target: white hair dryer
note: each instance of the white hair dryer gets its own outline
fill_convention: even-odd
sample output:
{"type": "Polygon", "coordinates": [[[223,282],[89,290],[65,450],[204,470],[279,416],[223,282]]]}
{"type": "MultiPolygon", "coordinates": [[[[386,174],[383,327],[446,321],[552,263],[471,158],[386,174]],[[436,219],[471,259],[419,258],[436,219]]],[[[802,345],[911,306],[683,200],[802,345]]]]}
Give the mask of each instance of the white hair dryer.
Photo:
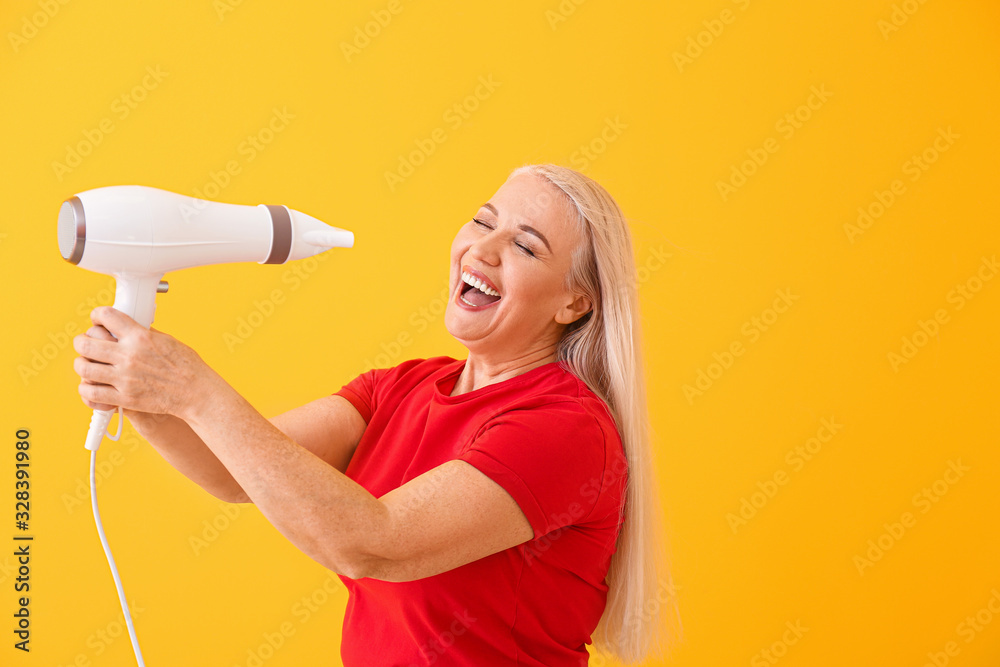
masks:
{"type": "MultiPolygon", "coordinates": [[[[136,185],[121,185],[91,189],[71,197],[62,203],[58,219],[58,245],[63,258],[85,269],[114,276],[116,280],[114,307],[148,329],[153,320],[156,293],[168,290],[162,276],[168,271],[218,263],[253,261],[263,264],[279,264],[312,256],[334,247],[353,247],[353,232],[330,226],[306,214],[278,205],[239,205],[206,201],[155,188],[136,185]]],[[[86,444],[88,450],[97,450],[114,411],[95,410],[86,444]]]]}

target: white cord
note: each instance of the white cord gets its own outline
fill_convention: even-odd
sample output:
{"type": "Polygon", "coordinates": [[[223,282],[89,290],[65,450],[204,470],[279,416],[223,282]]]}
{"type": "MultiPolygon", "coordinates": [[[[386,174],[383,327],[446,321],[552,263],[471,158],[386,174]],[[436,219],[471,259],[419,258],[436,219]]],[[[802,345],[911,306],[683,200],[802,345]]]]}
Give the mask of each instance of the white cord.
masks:
{"type": "Polygon", "coordinates": [[[118,571],[107,540],[99,514],[96,493],[96,478],[95,474],[96,462],[96,450],[92,450],[90,464],[90,482],[92,506],[96,525],[101,542],[109,564],[116,587],[124,617],[138,666],[145,667],[138,641],[118,571]]]}

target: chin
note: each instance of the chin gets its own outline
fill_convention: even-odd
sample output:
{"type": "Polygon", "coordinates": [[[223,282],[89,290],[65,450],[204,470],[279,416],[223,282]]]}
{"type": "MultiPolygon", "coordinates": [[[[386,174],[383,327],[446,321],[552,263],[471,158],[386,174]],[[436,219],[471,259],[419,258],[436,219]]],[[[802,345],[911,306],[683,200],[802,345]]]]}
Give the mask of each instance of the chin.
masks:
{"type": "Polygon", "coordinates": [[[449,300],[443,318],[444,324],[446,329],[450,335],[459,340],[462,340],[456,335],[453,321],[455,314],[456,307],[449,300]]]}
{"type": "Polygon", "coordinates": [[[449,301],[443,317],[445,329],[453,338],[461,343],[468,349],[471,339],[467,338],[469,331],[463,331],[460,321],[456,321],[456,318],[461,318],[463,313],[459,312],[459,308],[449,301]]]}

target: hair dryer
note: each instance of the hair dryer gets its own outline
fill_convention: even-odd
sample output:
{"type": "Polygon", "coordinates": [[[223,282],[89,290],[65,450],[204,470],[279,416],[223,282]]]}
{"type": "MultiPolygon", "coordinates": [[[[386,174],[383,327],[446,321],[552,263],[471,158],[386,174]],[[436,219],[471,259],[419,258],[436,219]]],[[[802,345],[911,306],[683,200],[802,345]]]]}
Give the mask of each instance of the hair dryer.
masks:
{"type": "MultiPolygon", "coordinates": [[[[263,264],[279,264],[312,256],[334,247],[353,247],[353,232],[330,226],[306,214],[278,205],[239,205],[206,201],[155,188],[136,185],[122,185],[91,189],[71,197],[62,203],[58,219],[58,244],[62,258],[85,269],[114,276],[116,280],[114,308],[125,313],[147,329],[153,321],[156,293],[168,290],[162,276],[168,271],[218,263],[253,261],[263,264]]],[[[95,410],[85,448],[93,451],[99,447],[114,411],[95,410]]]]}

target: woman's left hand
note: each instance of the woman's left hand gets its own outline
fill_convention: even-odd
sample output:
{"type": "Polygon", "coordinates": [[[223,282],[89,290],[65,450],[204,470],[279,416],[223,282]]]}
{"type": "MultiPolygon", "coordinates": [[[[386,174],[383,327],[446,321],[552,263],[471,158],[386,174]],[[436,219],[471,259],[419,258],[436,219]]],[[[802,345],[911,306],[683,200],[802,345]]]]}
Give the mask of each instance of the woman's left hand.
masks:
{"type": "Polygon", "coordinates": [[[118,340],[103,340],[84,333],[73,338],[73,347],[80,356],[74,360],[74,369],[81,378],[79,392],[85,404],[92,408],[100,404],[118,406],[128,410],[158,414],[169,414],[184,419],[189,408],[205,398],[221,378],[206,364],[194,350],[167,334],[141,326],[125,314],[110,307],[98,307],[91,312],[91,319],[95,326],[103,327],[118,340]]]}

